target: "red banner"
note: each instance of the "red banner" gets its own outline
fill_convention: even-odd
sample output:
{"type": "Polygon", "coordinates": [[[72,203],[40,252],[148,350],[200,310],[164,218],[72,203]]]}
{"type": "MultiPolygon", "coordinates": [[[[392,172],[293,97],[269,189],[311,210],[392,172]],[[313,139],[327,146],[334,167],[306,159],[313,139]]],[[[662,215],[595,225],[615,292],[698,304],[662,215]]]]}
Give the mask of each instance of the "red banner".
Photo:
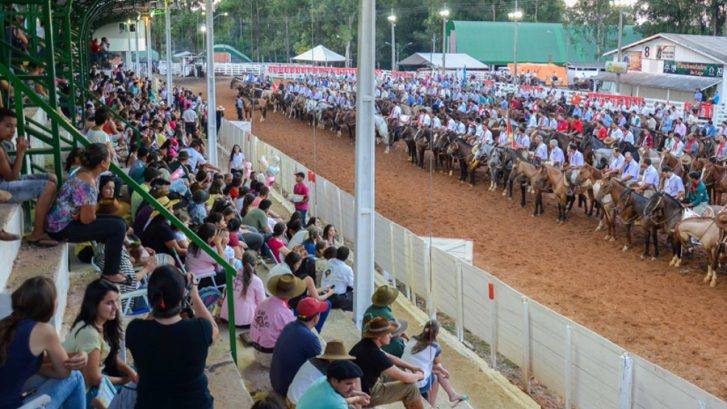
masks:
{"type": "Polygon", "coordinates": [[[704,119],[712,119],[714,114],[714,106],[713,104],[705,103],[700,103],[699,108],[699,115],[698,113],[699,118],[704,119]]]}

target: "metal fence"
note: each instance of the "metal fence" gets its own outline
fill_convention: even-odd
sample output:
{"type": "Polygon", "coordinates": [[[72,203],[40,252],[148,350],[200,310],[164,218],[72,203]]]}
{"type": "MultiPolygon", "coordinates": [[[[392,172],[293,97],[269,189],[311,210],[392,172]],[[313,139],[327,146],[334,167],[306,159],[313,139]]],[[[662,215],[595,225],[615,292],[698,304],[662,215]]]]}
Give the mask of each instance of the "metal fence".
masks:
{"type": "MultiPolygon", "coordinates": [[[[647,360],[632,354],[589,329],[553,311],[514,289],[489,273],[437,248],[429,249],[428,241],[377,213],[375,227],[376,237],[375,262],[407,287],[407,295],[412,298],[417,295],[426,300],[428,312],[437,310],[455,319],[458,337],[462,342],[465,329],[490,344],[493,351],[499,352],[522,369],[525,379],[532,377],[565,399],[568,408],[597,409],[613,408],[624,409],[727,409],[727,403],[647,360]]],[[[354,238],[354,197],[319,175],[312,175],[306,167],[244,130],[242,123],[224,120],[219,135],[221,145],[228,149],[237,143],[256,169],[263,154],[268,161],[277,156],[281,159],[276,183],[282,191],[291,192],[294,182],[293,172],[301,171],[310,175],[313,214],[333,223],[347,240],[354,238]]]]}

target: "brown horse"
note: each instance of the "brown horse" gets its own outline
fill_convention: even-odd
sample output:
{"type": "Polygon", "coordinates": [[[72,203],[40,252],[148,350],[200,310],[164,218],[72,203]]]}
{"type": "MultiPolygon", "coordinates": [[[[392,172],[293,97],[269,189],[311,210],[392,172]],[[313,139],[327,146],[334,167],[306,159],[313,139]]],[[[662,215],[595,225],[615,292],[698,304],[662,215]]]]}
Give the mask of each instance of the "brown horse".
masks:
{"type": "Polygon", "coordinates": [[[627,230],[626,236],[627,240],[626,244],[622,250],[626,251],[632,246],[631,233],[633,224],[636,220],[640,220],[640,225],[646,231],[645,246],[645,251],[641,258],[651,257],[650,250],[650,244],[653,239],[655,253],[652,260],[658,257],[658,240],[657,231],[658,225],[653,218],[644,216],[647,215],[647,209],[650,199],[632,189],[628,188],[622,192],[619,199],[619,203],[616,209],[616,213],[620,213],[622,220],[626,226],[627,230]]]}
{"type": "Polygon", "coordinates": [[[546,179],[550,186],[557,200],[558,216],[557,223],[565,223],[567,216],[568,193],[569,189],[566,183],[564,172],[549,165],[545,165],[544,167],[546,179]]]}
{"type": "Polygon", "coordinates": [[[710,162],[706,162],[703,167],[702,172],[702,179],[706,185],[711,186],[714,193],[710,196],[710,202],[716,204],[721,204],[721,197],[723,193],[727,192],[727,166],[723,166],[710,162]]]}
{"type": "Polygon", "coordinates": [[[611,178],[606,185],[601,187],[598,192],[595,192],[595,200],[603,204],[608,226],[608,233],[604,240],[615,241],[615,207],[619,204],[619,200],[622,194],[628,187],[621,181],[616,178],[611,178]],[[606,210],[607,206],[609,210],[606,210]]]}
{"type": "Polygon", "coordinates": [[[718,266],[720,255],[720,243],[721,230],[716,223],[715,218],[709,217],[693,217],[680,221],[676,226],[675,231],[672,237],[673,241],[673,257],[669,264],[676,267],[680,266],[683,259],[682,255],[683,247],[690,244],[690,238],[694,238],[700,242],[704,248],[708,260],[707,273],[704,279],[705,283],[709,282],[711,287],[716,287],[716,270],[718,266]]]}
{"type": "Polygon", "coordinates": [[[535,199],[533,216],[538,216],[544,213],[542,201],[543,175],[543,169],[537,167],[533,164],[516,156],[514,160],[513,167],[508,180],[508,198],[512,200],[513,192],[513,183],[515,179],[519,179],[521,194],[520,207],[523,208],[526,206],[526,186],[530,185],[533,191],[535,199]]]}

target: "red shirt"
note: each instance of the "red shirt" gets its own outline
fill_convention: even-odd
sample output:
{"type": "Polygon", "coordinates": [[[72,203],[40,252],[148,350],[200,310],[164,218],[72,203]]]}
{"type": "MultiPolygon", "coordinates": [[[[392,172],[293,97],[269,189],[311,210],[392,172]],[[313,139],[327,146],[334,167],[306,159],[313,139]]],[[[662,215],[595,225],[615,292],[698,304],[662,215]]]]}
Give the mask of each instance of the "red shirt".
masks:
{"type": "Polygon", "coordinates": [[[565,120],[560,120],[558,123],[557,127],[557,131],[560,132],[567,132],[568,130],[568,122],[565,120]]]}
{"type": "Polygon", "coordinates": [[[283,261],[279,252],[280,249],[285,246],[284,242],[274,237],[271,237],[268,241],[267,243],[273,254],[278,263],[282,263],[283,261]]]}
{"type": "Polygon", "coordinates": [[[607,137],[608,136],[607,131],[605,127],[601,127],[598,133],[598,139],[601,140],[605,140],[607,137]]]}
{"type": "Polygon", "coordinates": [[[577,131],[579,134],[583,132],[583,126],[582,121],[578,120],[574,120],[571,124],[571,129],[577,131]]]}
{"type": "MultiPolygon", "coordinates": [[[[301,195],[305,197],[305,200],[309,198],[309,187],[304,183],[296,183],[292,192],[297,195],[301,195]]],[[[295,208],[298,210],[307,211],[309,208],[308,200],[303,201],[305,202],[299,202],[295,203],[295,208]]]]}

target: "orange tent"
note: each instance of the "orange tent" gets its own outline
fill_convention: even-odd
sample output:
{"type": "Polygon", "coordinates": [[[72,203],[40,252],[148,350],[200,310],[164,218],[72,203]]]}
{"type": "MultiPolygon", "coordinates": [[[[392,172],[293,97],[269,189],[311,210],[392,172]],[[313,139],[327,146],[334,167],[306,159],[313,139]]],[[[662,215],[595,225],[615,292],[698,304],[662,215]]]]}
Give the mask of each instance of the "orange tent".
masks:
{"type": "MultiPolygon", "coordinates": [[[[522,74],[529,71],[531,74],[536,74],[539,79],[546,81],[546,85],[550,85],[550,81],[555,71],[559,80],[560,85],[567,85],[567,71],[565,67],[551,64],[518,63],[518,73],[522,74]]],[[[508,68],[512,74],[514,71],[514,64],[508,64],[508,68]]]]}

